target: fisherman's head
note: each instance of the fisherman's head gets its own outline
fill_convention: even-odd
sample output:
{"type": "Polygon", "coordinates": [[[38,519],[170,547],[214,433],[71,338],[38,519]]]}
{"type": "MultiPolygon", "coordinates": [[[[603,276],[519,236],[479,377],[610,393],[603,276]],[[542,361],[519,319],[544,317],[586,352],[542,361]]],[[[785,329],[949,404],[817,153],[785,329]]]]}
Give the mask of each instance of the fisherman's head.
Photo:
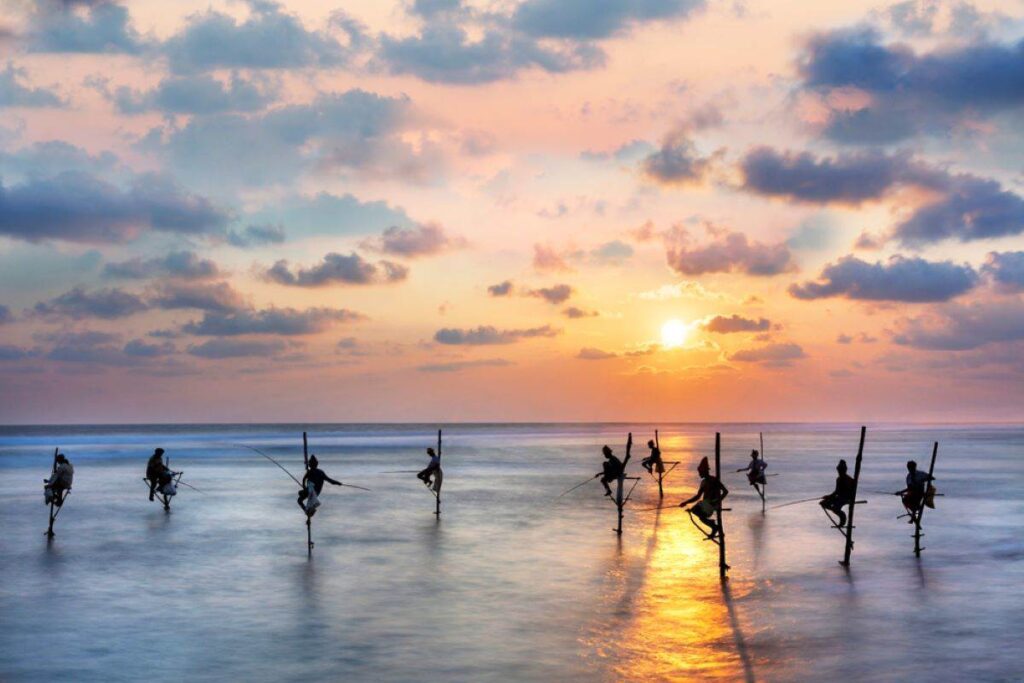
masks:
{"type": "Polygon", "coordinates": [[[751,459],[758,459],[759,457],[759,451],[755,449],[751,451],[751,459]]]}
{"type": "Polygon", "coordinates": [[[429,456],[434,457],[436,454],[433,448],[429,447],[425,450],[429,456]]]}
{"type": "Polygon", "coordinates": [[[316,456],[315,455],[311,455],[308,462],[310,468],[314,468],[318,467],[318,460],[316,456]]]}
{"type": "Polygon", "coordinates": [[[911,460],[906,463],[906,464],[908,471],[912,473],[916,471],[917,469],[917,465],[916,461],[911,460]]]}
{"type": "Polygon", "coordinates": [[[652,439],[647,442],[647,446],[652,449],[655,448],[655,443],[652,439]]]}
{"type": "Polygon", "coordinates": [[[848,469],[846,461],[842,458],[838,463],[836,468],[839,473],[844,474],[846,473],[848,469]]]}
{"type": "Polygon", "coordinates": [[[66,458],[64,454],[62,453],[58,453],[56,457],[57,462],[62,463],[66,462],[66,458]]]}
{"type": "Polygon", "coordinates": [[[613,455],[612,449],[608,446],[606,445],[602,447],[602,452],[605,458],[611,458],[613,455]]]}
{"type": "Polygon", "coordinates": [[[709,475],[710,470],[709,463],[707,457],[703,457],[698,465],[697,469],[698,473],[701,477],[705,477],[709,475]]]}
{"type": "Polygon", "coordinates": [[[165,451],[161,448],[156,448],[154,452],[155,455],[163,455],[165,451]]]}

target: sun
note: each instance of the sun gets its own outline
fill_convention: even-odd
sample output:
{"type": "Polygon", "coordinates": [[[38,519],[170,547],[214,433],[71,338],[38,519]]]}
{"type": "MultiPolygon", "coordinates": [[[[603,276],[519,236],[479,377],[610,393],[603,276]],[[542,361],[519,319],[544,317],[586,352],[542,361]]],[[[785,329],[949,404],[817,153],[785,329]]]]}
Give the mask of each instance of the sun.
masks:
{"type": "Polygon", "coordinates": [[[662,345],[666,348],[677,348],[683,346],[687,340],[690,332],[690,326],[677,319],[670,319],[664,323],[661,329],[661,333],[662,345]]]}

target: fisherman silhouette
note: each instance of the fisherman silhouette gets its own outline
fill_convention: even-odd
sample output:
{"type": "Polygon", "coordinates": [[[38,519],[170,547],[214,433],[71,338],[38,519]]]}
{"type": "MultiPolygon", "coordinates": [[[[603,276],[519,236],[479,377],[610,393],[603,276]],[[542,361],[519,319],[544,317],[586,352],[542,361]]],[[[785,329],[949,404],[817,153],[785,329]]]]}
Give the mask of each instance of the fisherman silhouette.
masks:
{"type": "Polygon", "coordinates": [[[761,458],[758,450],[754,449],[751,453],[751,460],[747,467],[735,471],[740,472],[746,472],[749,484],[755,488],[759,495],[761,495],[760,485],[766,484],[765,476],[766,462],[761,458]]]}
{"type": "Polygon", "coordinates": [[[52,504],[59,508],[63,504],[65,493],[71,489],[73,483],[74,469],[64,454],[58,453],[55,457],[55,464],[51,475],[48,479],[44,479],[44,504],[52,504]]]}
{"type": "Polygon", "coordinates": [[[911,460],[906,463],[908,472],[906,479],[906,487],[895,494],[901,496],[902,502],[909,514],[910,518],[908,523],[914,524],[922,505],[927,505],[934,509],[934,502],[935,488],[930,483],[935,478],[925,472],[918,470],[916,461],[911,460]]]}
{"type": "Polygon", "coordinates": [[[173,474],[164,462],[163,457],[164,449],[160,448],[156,448],[153,454],[147,462],[146,473],[146,478],[149,482],[150,487],[149,494],[149,500],[153,501],[157,490],[163,491],[164,487],[173,480],[173,474]]]}
{"type": "MultiPolygon", "coordinates": [[[[440,457],[433,448],[427,448],[426,452],[430,459],[428,466],[416,475],[423,483],[429,487],[435,482],[431,481],[436,477],[439,481],[442,474],[440,464],[440,457]]],[[[440,487],[435,486],[435,489],[440,487]]]]}
{"type": "Polygon", "coordinates": [[[821,499],[820,504],[822,508],[835,514],[838,519],[836,526],[841,527],[845,525],[847,516],[842,508],[853,502],[855,481],[847,473],[848,468],[845,460],[840,459],[836,467],[838,475],[834,491],[821,499]]]}
{"type": "Polygon", "coordinates": [[[699,500],[701,501],[687,511],[698,517],[710,530],[708,537],[712,539],[716,537],[720,530],[714,519],[714,515],[729,492],[718,478],[710,474],[709,460],[705,456],[698,465],[697,471],[701,478],[701,483],[696,493],[690,498],[681,502],[678,507],[685,507],[699,500]]]}
{"type": "Polygon", "coordinates": [[[605,460],[602,464],[602,473],[594,476],[601,476],[600,481],[605,490],[605,495],[610,497],[612,492],[609,486],[610,482],[618,480],[624,474],[626,464],[631,456],[627,454],[625,461],[621,461],[614,455],[612,449],[606,445],[602,449],[605,460]]]}
{"type": "Polygon", "coordinates": [[[315,514],[319,504],[319,497],[325,481],[337,486],[341,486],[342,482],[334,480],[318,467],[318,460],[315,455],[310,455],[308,467],[301,483],[303,488],[298,493],[297,503],[310,518],[315,514]]]}
{"type": "Polygon", "coordinates": [[[654,440],[648,440],[647,445],[651,452],[649,456],[641,461],[641,465],[652,475],[656,470],[659,473],[664,473],[665,469],[660,450],[654,440]]]}

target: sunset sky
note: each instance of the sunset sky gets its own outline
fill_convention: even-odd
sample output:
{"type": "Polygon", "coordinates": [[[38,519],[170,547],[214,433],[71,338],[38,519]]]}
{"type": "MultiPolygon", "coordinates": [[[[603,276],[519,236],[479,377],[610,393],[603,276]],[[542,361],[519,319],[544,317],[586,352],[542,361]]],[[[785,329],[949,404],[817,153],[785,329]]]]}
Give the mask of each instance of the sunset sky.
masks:
{"type": "Polygon", "coordinates": [[[1024,388],[1024,3],[951,1],[555,0],[365,2],[173,0],[0,0],[0,422],[674,420],[1019,420],[1024,388]]]}

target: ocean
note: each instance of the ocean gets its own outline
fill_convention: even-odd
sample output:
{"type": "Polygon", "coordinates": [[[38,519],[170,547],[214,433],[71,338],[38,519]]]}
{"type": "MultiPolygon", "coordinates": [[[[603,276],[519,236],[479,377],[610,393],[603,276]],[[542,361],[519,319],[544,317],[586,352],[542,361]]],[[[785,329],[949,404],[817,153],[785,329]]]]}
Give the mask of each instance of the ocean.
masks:
{"type": "Polygon", "coordinates": [[[854,537],[850,570],[840,567],[845,541],[814,502],[772,507],[832,491],[839,457],[853,468],[859,433],[857,424],[662,424],[280,425],[0,426],[0,681],[668,681],[673,680],[1024,681],[1020,637],[1024,628],[1024,426],[868,424],[854,537]],[[677,503],[695,491],[699,458],[713,459],[715,432],[721,432],[723,480],[730,489],[725,520],[730,579],[718,580],[718,548],[703,538],[677,503]],[[937,507],[924,513],[924,552],[917,559],[899,498],[884,493],[902,488],[908,458],[927,468],[933,442],[938,440],[937,507]],[[311,529],[316,546],[308,557],[304,516],[295,503],[297,487],[284,471],[244,445],[259,449],[302,478],[302,431],[329,476],[372,490],[327,486],[311,529]],[[605,443],[622,456],[630,430],[635,442],[628,473],[643,475],[626,509],[621,537],[614,533],[616,509],[595,480],[560,498],[558,494],[598,472],[605,443]],[[57,446],[75,466],[75,484],[48,543],[42,489],[57,446]],[[143,478],[147,458],[159,445],[194,490],[181,487],[168,512],[149,500],[143,478]],[[409,472],[423,468],[439,427],[444,429],[442,515],[434,517],[435,497],[409,472]],[[767,511],[737,469],[745,465],[762,432],[768,471],[767,511]],[[665,481],[665,498],[638,463],[657,428],[664,460],[680,462],[665,481]]]}

